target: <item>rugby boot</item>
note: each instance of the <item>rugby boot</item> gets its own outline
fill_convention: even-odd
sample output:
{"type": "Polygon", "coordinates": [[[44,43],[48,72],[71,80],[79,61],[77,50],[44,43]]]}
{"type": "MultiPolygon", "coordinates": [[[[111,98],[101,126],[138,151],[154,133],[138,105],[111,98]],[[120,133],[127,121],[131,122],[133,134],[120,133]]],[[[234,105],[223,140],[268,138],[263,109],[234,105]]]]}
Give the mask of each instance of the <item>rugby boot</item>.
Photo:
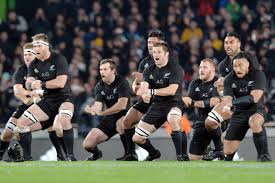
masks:
{"type": "Polygon", "coordinates": [[[100,159],[102,156],[102,151],[99,150],[96,154],[93,154],[86,159],[88,161],[94,161],[100,159]]]}
{"type": "Polygon", "coordinates": [[[161,157],[161,154],[159,150],[155,150],[155,152],[151,154],[150,154],[146,157],[144,161],[152,161],[161,157]]]}

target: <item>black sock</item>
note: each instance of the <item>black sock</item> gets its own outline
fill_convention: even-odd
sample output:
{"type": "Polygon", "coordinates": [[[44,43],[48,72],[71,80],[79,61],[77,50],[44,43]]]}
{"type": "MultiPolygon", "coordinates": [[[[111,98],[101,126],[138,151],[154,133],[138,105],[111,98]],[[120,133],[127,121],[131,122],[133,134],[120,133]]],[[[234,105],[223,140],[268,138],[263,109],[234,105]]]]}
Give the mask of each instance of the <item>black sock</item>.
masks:
{"type": "Polygon", "coordinates": [[[93,153],[96,157],[98,155],[100,151],[97,146],[93,149],[87,149],[87,151],[93,153]]]}
{"type": "Polygon", "coordinates": [[[63,156],[63,155],[60,143],[57,136],[55,131],[50,131],[49,133],[49,137],[52,143],[56,150],[58,156],[63,156]]]}
{"type": "Polygon", "coordinates": [[[146,139],[145,143],[143,144],[138,144],[138,145],[147,151],[148,151],[149,155],[153,154],[157,151],[156,150],[152,144],[151,143],[149,139],[146,139]]]}
{"type": "Polygon", "coordinates": [[[136,154],[135,149],[135,144],[132,139],[133,136],[135,132],[135,128],[131,128],[133,129],[125,129],[124,133],[126,142],[127,142],[127,153],[134,154],[136,154]]]}
{"type": "Polygon", "coordinates": [[[31,155],[31,150],[32,136],[31,132],[26,132],[28,133],[20,133],[19,135],[20,139],[19,142],[21,146],[23,149],[23,155],[24,159],[28,159],[27,160],[32,158],[31,155]]]}
{"type": "Polygon", "coordinates": [[[182,153],[183,155],[187,155],[187,137],[185,131],[182,131],[182,153]]]}
{"type": "Polygon", "coordinates": [[[60,145],[61,143],[62,148],[64,153],[67,154],[67,150],[65,145],[63,137],[57,137],[59,142],[60,145]]]}
{"type": "Polygon", "coordinates": [[[8,149],[10,142],[7,142],[1,141],[0,146],[0,160],[1,160],[6,150],[8,149]]]}
{"type": "Polygon", "coordinates": [[[225,157],[224,161],[232,161],[235,154],[234,152],[233,154],[227,155],[225,155],[225,157]]]}
{"type": "Polygon", "coordinates": [[[73,151],[74,137],[73,128],[72,128],[68,130],[63,130],[63,137],[64,143],[66,147],[67,153],[67,155],[72,155],[74,154],[73,151]]]}
{"type": "Polygon", "coordinates": [[[127,144],[126,139],[124,134],[121,134],[120,137],[124,150],[125,155],[127,152],[127,144]]]}
{"type": "Polygon", "coordinates": [[[265,141],[264,132],[262,131],[258,133],[253,133],[253,139],[258,155],[258,157],[263,154],[265,153],[264,151],[265,147],[265,144],[264,139],[265,141]]]}
{"type": "Polygon", "coordinates": [[[215,147],[215,151],[222,151],[223,149],[223,144],[221,140],[221,131],[220,127],[217,128],[210,131],[209,132],[210,135],[212,140],[213,140],[214,145],[215,147]]]}
{"type": "Polygon", "coordinates": [[[265,154],[269,154],[268,145],[267,135],[265,127],[263,127],[263,131],[264,141],[264,148],[263,153],[265,154]]]}
{"type": "Polygon", "coordinates": [[[183,142],[182,144],[183,138],[182,140],[183,136],[181,131],[172,131],[171,136],[173,142],[176,150],[176,154],[178,155],[182,155],[183,154],[182,152],[183,146],[182,148],[183,142]]]}

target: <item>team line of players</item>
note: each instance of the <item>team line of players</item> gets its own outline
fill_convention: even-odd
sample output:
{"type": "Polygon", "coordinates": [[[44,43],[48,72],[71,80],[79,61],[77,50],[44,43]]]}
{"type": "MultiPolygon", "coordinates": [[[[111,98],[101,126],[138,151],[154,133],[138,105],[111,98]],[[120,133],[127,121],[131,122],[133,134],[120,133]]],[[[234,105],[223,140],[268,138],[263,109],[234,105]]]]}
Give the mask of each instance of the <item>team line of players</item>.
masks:
{"type": "MultiPolygon", "coordinates": [[[[215,64],[211,59],[206,58],[201,61],[199,67],[199,77],[190,83],[187,96],[182,96],[183,73],[177,59],[170,54],[168,44],[164,41],[164,34],[159,30],[154,30],[149,33],[147,42],[149,55],[140,62],[138,72],[134,73],[135,79],[132,88],[140,98],[136,104],[129,109],[129,102],[131,91],[128,81],[116,73],[116,63],[111,59],[104,59],[100,62],[99,69],[101,80],[95,85],[95,101],[92,105],[85,108],[85,112],[94,115],[100,116],[100,123],[90,131],[83,143],[83,148],[92,154],[86,160],[96,160],[102,157],[102,152],[97,148],[98,144],[103,143],[119,133],[125,152],[123,156],[116,160],[134,161],[139,160],[135,151],[135,143],[149,152],[145,160],[150,161],[160,158],[162,154],[152,144],[148,137],[167,121],[172,129],[171,138],[175,148],[177,161],[201,160],[199,159],[210,160],[217,159],[231,161],[248,129],[251,128],[256,149],[258,161],[272,161],[268,151],[267,136],[263,125],[265,117],[263,96],[265,88],[266,79],[255,56],[247,52],[241,51],[241,39],[237,33],[228,33],[224,40],[224,46],[227,56],[218,66],[219,79],[216,75],[215,64]],[[194,108],[197,118],[194,124],[192,141],[190,142],[189,155],[187,151],[187,140],[185,132],[181,128],[181,118],[186,108],[194,108]],[[215,149],[212,153],[204,155],[207,147],[213,141],[215,149]],[[223,140],[221,131],[225,131],[225,136],[223,140]]],[[[16,152],[11,153],[11,159],[18,160],[32,160],[31,153],[31,132],[39,130],[48,129],[50,138],[57,152],[58,160],[76,161],[73,151],[73,132],[71,121],[74,110],[74,106],[70,99],[71,94],[69,81],[68,64],[65,57],[50,50],[48,37],[44,34],[38,34],[32,37],[32,43],[28,43],[23,47],[25,64],[18,68],[14,76],[14,94],[22,103],[9,120],[4,131],[1,136],[0,158],[2,158],[13,136],[17,134],[19,142],[23,149],[23,157],[17,156],[16,152]]]]}

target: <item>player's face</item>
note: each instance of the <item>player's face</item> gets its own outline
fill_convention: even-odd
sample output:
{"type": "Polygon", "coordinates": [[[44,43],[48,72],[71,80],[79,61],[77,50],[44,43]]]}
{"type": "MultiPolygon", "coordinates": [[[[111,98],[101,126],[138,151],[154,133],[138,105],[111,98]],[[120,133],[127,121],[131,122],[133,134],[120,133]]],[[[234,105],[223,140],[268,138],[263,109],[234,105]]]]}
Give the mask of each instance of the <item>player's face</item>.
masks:
{"type": "Polygon", "coordinates": [[[243,78],[249,71],[249,63],[247,59],[243,58],[239,59],[234,59],[233,64],[233,69],[236,74],[238,78],[243,78]]]}
{"type": "Polygon", "coordinates": [[[203,81],[207,81],[210,77],[214,70],[214,66],[212,65],[208,62],[201,62],[199,68],[199,79],[203,81]]]}
{"type": "Polygon", "coordinates": [[[31,65],[30,64],[36,57],[33,53],[27,52],[25,53],[24,54],[24,61],[27,66],[31,65]]]}
{"type": "Polygon", "coordinates": [[[150,55],[154,54],[153,53],[153,47],[155,43],[160,41],[160,39],[156,37],[149,37],[147,41],[148,50],[150,55]]]}
{"type": "Polygon", "coordinates": [[[41,60],[46,56],[47,50],[50,48],[48,46],[41,44],[35,44],[37,45],[34,44],[33,46],[35,51],[37,53],[37,57],[40,61],[41,60]]]}
{"type": "Polygon", "coordinates": [[[113,75],[114,77],[115,73],[115,70],[112,70],[110,67],[110,63],[107,63],[100,65],[100,74],[103,81],[103,82],[107,82],[111,81],[113,75]]]}
{"type": "Polygon", "coordinates": [[[240,49],[240,42],[236,37],[232,36],[227,36],[224,41],[224,48],[225,50],[227,55],[230,56],[235,56],[240,49]]]}
{"type": "Polygon", "coordinates": [[[163,47],[157,46],[159,47],[153,47],[153,55],[154,61],[156,66],[163,66],[168,60],[168,58],[169,52],[164,51],[163,47]]]}

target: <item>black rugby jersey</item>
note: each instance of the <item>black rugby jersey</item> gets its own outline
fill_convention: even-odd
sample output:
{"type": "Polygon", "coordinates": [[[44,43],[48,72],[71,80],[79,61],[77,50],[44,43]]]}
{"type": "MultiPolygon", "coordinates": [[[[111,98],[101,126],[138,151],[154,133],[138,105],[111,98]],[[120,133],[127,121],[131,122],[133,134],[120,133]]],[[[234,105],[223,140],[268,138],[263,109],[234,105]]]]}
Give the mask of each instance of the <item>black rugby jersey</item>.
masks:
{"type": "Polygon", "coordinates": [[[112,107],[117,102],[119,98],[126,97],[128,98],[128,103],[129,105],[130,92],[131,90],[128,81],[121,76],[120,75],[116,75],[114,82],[113,82],[109,85],[102,81],[102,80],[97,83],[95,89],[95,99],[96,101],[104,103],[108,108],[112,107]]]}
{"type": "MultiPolygon", "coordinates": [[[[230,73],[233,69],[233,65],[232,61],[228,55],[223,61],[221,61],[218,67],[218,72],[220,77],[224,77],[230,73]]],[[[259,68],[260,66],[260,65],[256,56],[248,52],[246,52],[249,58],[255,67],[259,68]]]]}
{"type": "Polygon", "coordinates": [[[224,60],[220,62],[218,68],[218,72],[220,77],[224,77],[232,71],[232,62],[229,56],[227,56],[224,60]]]}
{"type": "Polygon", "coordinates": [[[16,85],[14,84],[19,84],[23,85],[23,86],[26,90],[25,85],[25,84],[27,77],[28,73],[28,69],[26,65],[24,63],[22,66],[21,64],[15,72],[13,76],[13,84],[16,85]]]}
{"type": "MultiPolygon", "coordinates": [[[[236,99],[237,98],[244,96],[250,95],[251,90],[265,90],[266,82],[266,78],[264,72],[260,71],[253,71],[255,72],[250,72],[243,78],[237,78],[237,76],[232,72],[227,76],[226,76],[224,84],[224,96],[231,96],[236,99]]],[[[251,104],[250,106],[244,107],[239,106],[235,107],[234,106],[234,110],[241,111],[255,111],[260,108],[264,108],[264,103],[263,96],[257,104],[251,104]]]]}
{"type": "Polygon", "coordinates": [[[182,93],[183,72],[179,64],[174,61],[170,59],[167,64],[166,66],[159,68],[154,64],[149,67],[144,71],[143,75],[144,81],[148,82],[149,84],[149,88],[152,89],[156,89],[168,87],[171,84],[178,84],[179,86],[174,96],[154,96],[153,98],[153,102],[177,101],[181,100],[182,94],[182,93]]]}
{"type": "MultiPolygon", "coordinates": [[[[195,101],[203,100],[212,98],[213,97],[217,97],[219,96],[217,90],[214,86],[214,82],[219,78],[215,77],[210,81],[208,82],[203,82],[202,80],[198,79],[192,81],[189,86],[188,91],[188,97],[189,97],[195,101]]],[[[197,121],[204,123],[205,119],[207,118],[208,114],[212,109],[212,107],[208,107],[210,108],[196,108],[195,110],[197,118],[197,121]]]]}
{"type": "Polygon", "coordinates": [[[45,89],[44,97],[56,97],[62,95],[70,95],[69,75],[68,72],[68,63],[66,59],[63,55],[53,52],[52,51],[50,56],[47,60],[43,61],[36,59],[30,64],[28,71],[28,77],[33,77],[39,80],[43,81],[47,81],[55,79],[57,76],[62,75],[67,75],[68,77],[67,81],[64,87],[65,88],[51,89],[45,89]]]}
{"type": "Polygon", "coordinates": [[[138,70],[139,73],[143,73],[145,69],[152,65],[154,65],[154,60],[152,56],[150,55],[141,60],[139,65],[138,70]]]}

